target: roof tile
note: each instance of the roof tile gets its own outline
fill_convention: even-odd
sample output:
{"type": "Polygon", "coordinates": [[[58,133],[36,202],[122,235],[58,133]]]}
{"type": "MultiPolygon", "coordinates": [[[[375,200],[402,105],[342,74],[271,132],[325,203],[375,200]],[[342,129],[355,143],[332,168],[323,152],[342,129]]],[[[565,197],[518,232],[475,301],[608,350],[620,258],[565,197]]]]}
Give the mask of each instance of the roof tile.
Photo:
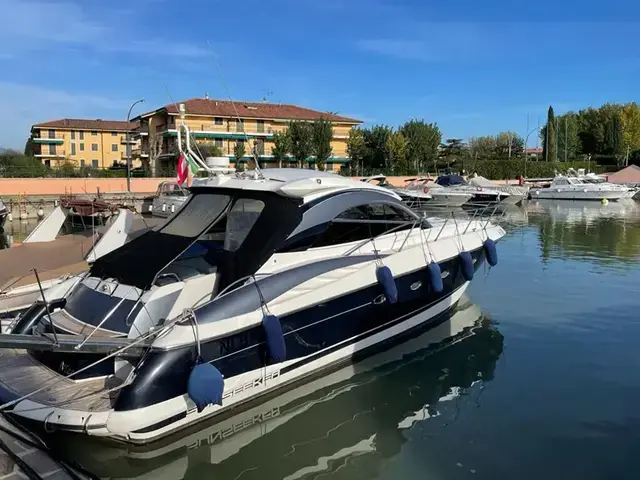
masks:
{"type": "MultiPolygon", "coordinates": [[[[127,129],[127,121],[108,120],[96,119],[97,120],[79,119],[60,119],[33,125],[33,128],[49,128],[72,129],[83,130],[106,131],[120,131],[125,132],[127,129]]],[[[129,122],[129,130],[133,131],[139,127],[139,122],[129,122]]]]}
{"type": "MultiPolygon", "coordinates": [[[[296,120],[315,120],[321,118],[325,118],[334,122],[357,123],[362,123],[362,121],[352,118],[341,116],[327,112],[322,112],[294,105],[259,102],[230,101],[199,98],[193,98],[179,103],[184,103],[187,115],[199,115],[231,117],[273,119],[296,120]]],[[[168,113],[177,114],[178,110],[177,103],[172,103],[163,107],[168,113]]],[[[150,112],[142,116],[153,113],[150,112]]]]}

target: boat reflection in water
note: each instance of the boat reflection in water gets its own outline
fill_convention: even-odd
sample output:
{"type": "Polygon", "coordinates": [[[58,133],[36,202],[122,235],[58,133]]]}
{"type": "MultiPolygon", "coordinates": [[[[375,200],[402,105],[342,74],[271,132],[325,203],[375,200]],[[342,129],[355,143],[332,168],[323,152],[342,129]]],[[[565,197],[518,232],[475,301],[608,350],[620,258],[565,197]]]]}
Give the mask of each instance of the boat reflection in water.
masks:
{"type": "Polygon", "coordinates": [[[180,478],[305,479],[338,471],[345,478],[369,478],[378,471],[384,460],[397,455],[408,439],[408,430],[418,423],[440,414],[446,418],[447,405],[461,400],[461,395],[479,395],[483,383],[492,379],[496,363],[502,352],[503,338],[476,306],[463,297],[457,309],[447,321],[423,334],[382,353],[301,386],[232,417],[184,435],[145,447],[104,445],[85,437],[68,437],[62,434],[51,442],[86,468],[99,477],[173,479],[180,478]]]}

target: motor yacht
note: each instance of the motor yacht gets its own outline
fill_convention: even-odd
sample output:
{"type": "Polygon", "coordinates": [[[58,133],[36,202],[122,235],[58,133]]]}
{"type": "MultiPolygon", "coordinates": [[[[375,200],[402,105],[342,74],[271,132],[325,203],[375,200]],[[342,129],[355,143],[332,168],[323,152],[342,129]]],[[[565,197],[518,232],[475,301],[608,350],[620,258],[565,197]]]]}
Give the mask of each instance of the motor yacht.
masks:
{"type": "Polygon", "coordinates": [[[150,206],[149,209],[152,215],[160,217],[168,217],[174,213],[185,201],[189,194],[187,189],[183,187],[176,181],[166,181],[160,183],[150,206]]]}
{"type": "Polygon", "coordinates": [[[507,184],[503,185],[498,185],[484,177],[480,176],[474,176],[469,179],[469,184],[473,186],[491,190],[497,190],[506,194],[500,197],[500,203],[514,205],[521,203],[524,199],[528,198],[529,192],[529,187],[518,185],[511,185],[507,184]]]}
{"type": "Polygon", "coordinates": [[[582,177],[570,175],[557,175],[548,188],[534,188],[529,192],[532,199],[574,200],[590,200],[603,201],[601,200],[615,201],[629,197],[629,188],[622,186],[608,183],[601,178],[595,176],[591,177],[584,176],[582,177]]]}
{"type": "MultiPolygon", "coordinates": [[[[208,419],[215,419],[244,409],[270,395],[347,364],[416,329],[438,324],[455,306],[482,263],[497,264],[496,243],[506,232],[488,219],[457,222],[446,219],[428,221],[410,210],[393,191],[325,172],[300,169],[275,169],[213,175],[193,182],[188,199],[168,221],[95,260],[86,275],[74,277],[49,290],[45,306],[36,304],[22,315],[10,334],[0,335],[0,402],[15,418],[42,426],[132,443],[149,443],[208,419]]],[[[186,153],[191,154],[188,127],[183,124],[178,131],[186,135],[186,153]]]]}
{"type": "Polygon", "coordinates": [[[458,175],[444,175],[437,178],[435,184],[451,191],[460,192],[471,195],[470,204],[477,205],[483,205],[497,203],[505,200],[511,195],[494,187],[478,186],[471,185],[462,177],[458,175]]]}

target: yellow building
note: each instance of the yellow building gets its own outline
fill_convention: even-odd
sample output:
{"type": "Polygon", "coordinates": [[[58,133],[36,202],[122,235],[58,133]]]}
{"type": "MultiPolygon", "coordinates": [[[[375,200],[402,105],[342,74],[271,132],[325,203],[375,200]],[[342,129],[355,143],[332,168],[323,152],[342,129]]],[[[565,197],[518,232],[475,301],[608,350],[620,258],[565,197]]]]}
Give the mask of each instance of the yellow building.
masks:
{"type": "MultiPolygon", "coordinates": [[[[286,130],[290,121],[312,121],[323,118],[333,122],[332,156],[327,163],[326,169],[336,171],[349,162],[346,148],[350,130],[362,121],[292,105],[268,103],[233,102],[203,98],[198,98],[168,105],[133,119],[140,121],[139,137],[141,141],[141,152],[145,157],[151,155],[153,165],[152,169],[158,172],[175,168],[177,152],[177,133],[176,124],[179,120],[178,104],[184,103],[186,113],[185,120],[197,142],[214,142],[231,161],[235,163],[234,150],[237,142],[246,142],[244,162],[250,159],[254,148],[258,156],[261,166],[266,167],[280,166],[275,162],[272,153],[274,133],[286,130]]],[[[289,157],[283,166],[298,166],[298,162],[289,157]]],[[[310,157],[306,163],[313,164],[314,160],[310,157]]]]}
{"type": "MultiPolygon", "coordinates": [[[[134,140],[134,134],[139,124],[134,122],[102,120],[70,119],[62,119],[33,125],[31,129],[31,136],[36,156],[47,166],[56,167],[70,161],[77,167],[107,168],[115,164],[126,165],[126,132],[129,127],[132,154],[132,158],[139,157],[139,150],[138,141],[134,140]]],[[[133,166],[139,165],[141,161],[135,160],[133,166]]]]}

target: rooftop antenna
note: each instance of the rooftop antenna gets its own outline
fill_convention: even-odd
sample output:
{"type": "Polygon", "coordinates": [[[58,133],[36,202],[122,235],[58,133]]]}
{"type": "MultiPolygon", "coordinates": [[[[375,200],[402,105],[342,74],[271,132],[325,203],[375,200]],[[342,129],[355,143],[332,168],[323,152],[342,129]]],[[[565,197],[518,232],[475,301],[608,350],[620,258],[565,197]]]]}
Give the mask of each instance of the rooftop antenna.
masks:
{"type": "MultiPolygon", "coordinates": [[[[218,57],[214,53],[214,58],[219,71],[220,79],[222,85],[229,100],[233,107],[236,117],[238,124],[242,125],[242,131],[248,146],[249,144],[249,139],[244,127],[244,124],[241,119],[236,105],[232,98],[230,94],[223,76],[221,67],[218,61],[218,57]]],[[[264,175],[263,175],[259,166],[259,159],[255,148],[251,148],[251,153],[254,159],[255,167],[255,177],[257,178],[264,179],[264,175]]],[[[211,48],[209,41],[207,39],[207,45],[211,48]]]]}

